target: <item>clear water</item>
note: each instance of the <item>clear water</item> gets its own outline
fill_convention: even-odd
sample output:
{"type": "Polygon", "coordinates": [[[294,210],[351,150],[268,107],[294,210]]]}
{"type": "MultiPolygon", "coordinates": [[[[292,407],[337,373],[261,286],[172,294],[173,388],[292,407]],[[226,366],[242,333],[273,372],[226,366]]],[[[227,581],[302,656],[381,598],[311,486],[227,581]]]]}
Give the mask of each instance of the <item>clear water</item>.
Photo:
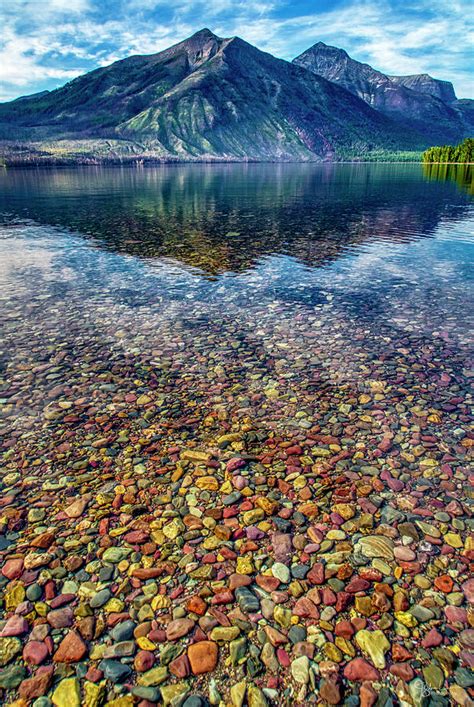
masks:
{"type": "Polygon", "coordinates": [[[394,410],[394,425],[403,429],[405,411],[412,405],[446,412],[442,424],[449,428],[449,398],[467,395],[473,287],[474,219],[469,173],[426,174],[420,165],[190,165],[140,169],[100,168],[8,170],[0,171],[0,360],[0,400],[4,413],[0,428],[8,448],[19,435],[44,449],[64,432],[56,427],[65,409],[77,414],[67,428],[78,440],[91,416],[81,417],[85,402],[109,417],[111,425],[168,425],[166,435],[208,441],[248,419],[267,432],[275,427],[288,434],[322,419],[335,426],[348,422],[346,404],[362,416],[366,402],[357,407],[358,396],[366,390],[394,391],[382,404],[394,410]],[[154,414],[125,422],[116,417],[126,391],[142,392],[153,389],[161,403],[154,414]]]}

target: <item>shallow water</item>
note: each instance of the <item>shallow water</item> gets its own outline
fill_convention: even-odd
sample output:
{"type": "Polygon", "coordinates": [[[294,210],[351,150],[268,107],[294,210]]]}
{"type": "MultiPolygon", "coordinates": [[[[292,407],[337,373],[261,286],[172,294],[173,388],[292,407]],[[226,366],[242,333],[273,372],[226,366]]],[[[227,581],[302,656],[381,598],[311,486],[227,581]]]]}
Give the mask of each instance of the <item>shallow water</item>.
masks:
{"type": "MultiPolygon", "coordinates": [[[[171,396],[202,394],[215,383],[242,386],[239,397],[273,390],[268,405],[296,410],[303,402],[289,404],[293,385],[306,391],[313,378],[360,388],[360,367],[370,363],[382,378],[395,366],[390,356],[420,362],[426,347],[433,359],[445,357],[462,372],[468,352],[473,284],[472,268],[474,212],[467,189],[453,181],[429,180],[419,165],[201,165],[152,169],[7,170],[1,174],[1,285],[3,389],[10,391],[12,375],[18,387],[14,427],[27,425],[49,405],[48,392],[60,385],[88,385],[76,378],[81,365],[98,368],[103,376],[114,365],[151,367],[147,375],[178,366],[184,388],[171,396]],[[19,372],[47,361],[61,349],[64,359],[53,375],[19,376],[19,372]]],[[[200,414],[211,413],[214,404],[209,399],[200,414]]]]}

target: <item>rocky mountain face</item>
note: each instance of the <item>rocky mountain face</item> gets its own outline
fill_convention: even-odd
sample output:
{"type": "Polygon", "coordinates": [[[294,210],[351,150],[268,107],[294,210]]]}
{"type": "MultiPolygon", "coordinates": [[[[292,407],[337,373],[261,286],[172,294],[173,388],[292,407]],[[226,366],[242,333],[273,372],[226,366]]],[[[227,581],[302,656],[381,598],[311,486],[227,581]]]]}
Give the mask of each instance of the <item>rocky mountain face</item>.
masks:
{"type": "Polygon", "coordinates": [[[294,63],[343,87],[366,102],[378,111],[404,125],[419,132],[429,141],[442,141],[459,140],[473,132],[472,113],[465,105],[465,101],[457,101],[453,86],[450,82],[435,79],[426,74],[407,76],[388,76],[368,65],[352,59],[345,50],[318,42],[293,60],[294,63]]]}
{"type": "Polygon", "coordinates": [[[385,75],[350,59],[344,51],[318,44],[292,63],[275,58],[238,38],[220,38],[206,29],[158,54],[131,57],[83,75],[54,91],[45,92],[0,105],[0,139],[9,143],[21,141],[41,155],[53,142],[56,153],[59,145],[88,145],[92,154],[107,155],[111,148],[166,159],[214,159],[329,160],[364,156],[375,152],[425,149],[441,131],[446,140],[462,132],[460,112],[434,96],[397,84],[385,75]],[[408,120],[401,126],[399,118],[404,111],[408,120]]]}
{"type": "Polygon", "coordinates": [[[419,93],[434,96],[446,103],[451,103],[457,100],[452,82],[436,79],[427,74],[415,74],[417,75],[399,76],[387,76],[395,84],[405,86],[419,93]]]}

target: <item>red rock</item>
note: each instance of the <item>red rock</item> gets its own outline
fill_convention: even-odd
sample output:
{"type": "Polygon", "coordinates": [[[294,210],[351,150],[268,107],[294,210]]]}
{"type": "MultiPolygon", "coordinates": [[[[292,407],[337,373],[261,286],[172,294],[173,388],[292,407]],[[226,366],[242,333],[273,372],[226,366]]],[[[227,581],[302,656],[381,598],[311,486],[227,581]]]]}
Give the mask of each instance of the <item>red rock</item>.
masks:
{"type": "Polygon", "coordinates": [[[408,682],[414,678],[414,672],[409,663],[393,663],[389,669],[390,673],[400,678],[406,682],[408,682]]]}
{"type": "Polygon", "coordinates": [[[211,600],[211,604],[215,605],[226,604],[231,604],[234,600],[234,596],[233,591],[229,590],[222,590],[213,596],[211,600]]]}
{"type": "Polygon", "coordinates": [[[287,564],[291,558],[293,551],[291,536],[288,534],[277,531],[273,533],[271,540],[276,561],[287,564]]]}
{"type": "Polygon", "coordinates": [[[73,624],[74,618],[73,610],[69,607],[58,609],[47,613],[46,618],[49,624],[54,628],[63,628],[71,626],[73,624]]]}
{"type": "Polygon", "coordinates": [[[149,533],[142,530],[134,530],[129,532],[123,536],[124,541],[131,544],[143,544],[149,537],[149,533]]]}
{"type": "Polygon", "coordinates": [[[229,589],[233,589],[237,588],[241,586],[247,586],[252,584],[252,580],[251,576],[235,573],[230,575],[229,580],[229,589]]]}
{"type": "Polygon", "coordinates": [[[5,625],[0,634],[0,636],[4,637],[15,636],[19,636],[24,634],[28,632],[29,628],[28,621],[23,617],[18,615],[14,615],[8,619],[5,625]]]}
{"type": "Polygon", "coordinates": [[[469,603],[474,603],[474,579],[470,579],[468,580],[462,584],[461,588],[466,597],[466,598],[469,603]]]}
{"type": "Polygon", "coordinates": [[[322,591],[322,604],[326,606],[331,606],[336,604],[337,598],[335,593],[329,588],[324,588],[322,591]]]}
{"type": "Polygon", "coordinates": [[[48,649],[45,643],[38,641],[30,641],[24,646],[23,653],[23,657],[24,661],[32,665],[40,665],[47,657],[49,653],[48,649]]]}
{"type": "Polygon", "coordinates": [[[269,592],[276,590],[280,583],[277,577],[262,575],[257,575],[255,579],[257,585],[266,591],[269,592]]]}
{"type": "Polygon", "coordinates": [[[188,656],[191,669],[194,675],[198,675],[213,671],[217,664],[219,653],[217,643],[210,641],[201,641],[188,646],[188,656]]]}
{"type": "Polygon", "coordinates": [[[96,683],[100,682],[102,679],[104,674],[103,671],[95,667],[91,666],[88,670],[85,675],[85,679],[91,682],[96,683]]]}
{"type": "Polygon", "coordinates": [[[153,667],[155,660],[154,654],[152,652],[144,650],[140,650],[136,655],[134,661],[134,667],[137,672],[145,672],[153,667]]]}
{"type": "Polygon", "coordinates": [[[281,648],[278,648],[276,652],[277,658],[280,664],[284,667],[289,667],[291,662],[288,654],[287,651],[281,648]]]}
{"type": "Polygon", "coordinates": [[[264,626],[264,630],[271,644],[275,647],[286,644],[288,640],[286,636],[276,629],[268,625],[264,626]]]}
{"type": "Polygon", "coordinates": [[[54,662],[67,663],[73,663],[78,662],[84,658],[88,651],[86,645],[78,633],[74,631],[70,631],[63,639],[53,657],[54,662]]]}
{"type": "Polygon", "coordinates": [[[150,568],[135,568],[132,572],[132,576],[142,580],[144,580],[156,578],[164,574],[165,570],[163,567],[154,567],[150,568]]]}
{"type": "Polygon", "coordinates": [[[293,614],[305,618],[319,618],[319,612],[317,608],[313,602],[309,599],[305,597],[300,597],[302,598],[298,599],[293,609],[293,614]]]}
{"type": "Polygon", "coordinates": [[[441,645],[443,641],[442,635],[433,627],[424,637],[421,642],[421,645],[425,648],[435,647],[441,645]]]}
{"type": "Polygon", "coordinates": [[[1,570],[2,575],[11,580],[16,579],[20,577],[23,571],[24,562],[22,558],[7,560],[4,564],[1,570]]]}
{"type": "Polygon", "coordinates": [[[378,681],[380,676],[378,671],[363,658],[355,658],[346,665],[344,669],[344,676],[347,680],[354,681],[378,681]]]}
{"type": "Polygon", "coordinates": [[[346,586],[345,591],[352,594],[359,592],[369,589],[370,583],[366,580],[360,577],[354,576],[346,586]]]}
{"type": "Polygon", "coordinates": [[[412,653],[403,646],[399,644],[394,644],[392,647],[392,657],[394,661],[404,661],[412,659],[413,657],[412,653]]]}
{"type": "Polygon", "coordinates": [[[166,628],[166,638],[171,641],[176,640],[186,635],[193,629],[195,625],[194,621],[188,618],[183,618],[179,619],[176,619],[170,622],[166,628]]]}
{"type": "Polygon", "coordinates": [[[44,666],[37,671],[37,672],[33,677],[23,680],[18,689],[20,698],[28,702],[44,695],[48,692],[51,684],[54,670],[53,666],[44,666]]]}
{"type": "Polygon", "coordinates": [[[76,599],[76,594],[61,594],[53,598],[50,602],[50,608],[55,609],[59,608],[64,605],[70,603],[76,599]]]}
{"type": "Polygon", "coordinates": [[[311,569],[306,576],[306,578],[311,584],[315,585],[319,585],[323,584],[325,580],[325,576],[324,567],[321,563],[315,563],[311,569]]]}
{"type": "Polygon", "coordinates": [[[190,666],[188,658],[186,654],[182,654],[174,660],[170,662],[168,667],[170,672],[176,677],[181,679],[187,677],[190,672],[190,666]]]}
{"type": "Polygon", "coordinates": [[[335,635],[338,636],[349,639],[354,635],[355,631],[353,626],[350,621],[345,620],[341,620],[336,624],[335,629],[335,635]]]}

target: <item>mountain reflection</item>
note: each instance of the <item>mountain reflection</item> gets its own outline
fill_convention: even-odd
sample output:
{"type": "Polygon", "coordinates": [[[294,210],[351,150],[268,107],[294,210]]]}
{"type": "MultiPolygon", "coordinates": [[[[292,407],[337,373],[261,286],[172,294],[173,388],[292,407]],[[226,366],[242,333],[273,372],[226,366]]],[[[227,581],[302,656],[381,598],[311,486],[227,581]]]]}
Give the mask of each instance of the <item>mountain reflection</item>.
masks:
{"type": "Polygon", "coordinates": [[[308,266],[317,267],[337,259],[341,254],[368,241],[400,242],[431,236],[441,220],[462,218],[468,205],[468,193],[457,190],[458,179],[454,182],[431,181],[433,177],[417,165],[293,165],[284,164],[222,165],[189,165],[139,169],[125,168],[90,168],[35,170],[4,170],[0,176],[0,211],[8,216],[71,229],[91,238],[100,248],[145,259],[170,258],[200,269],[210,277],[227,271],[240,272],[253,267],[262,257],[274,254],[292,255],[308,266]]]}

